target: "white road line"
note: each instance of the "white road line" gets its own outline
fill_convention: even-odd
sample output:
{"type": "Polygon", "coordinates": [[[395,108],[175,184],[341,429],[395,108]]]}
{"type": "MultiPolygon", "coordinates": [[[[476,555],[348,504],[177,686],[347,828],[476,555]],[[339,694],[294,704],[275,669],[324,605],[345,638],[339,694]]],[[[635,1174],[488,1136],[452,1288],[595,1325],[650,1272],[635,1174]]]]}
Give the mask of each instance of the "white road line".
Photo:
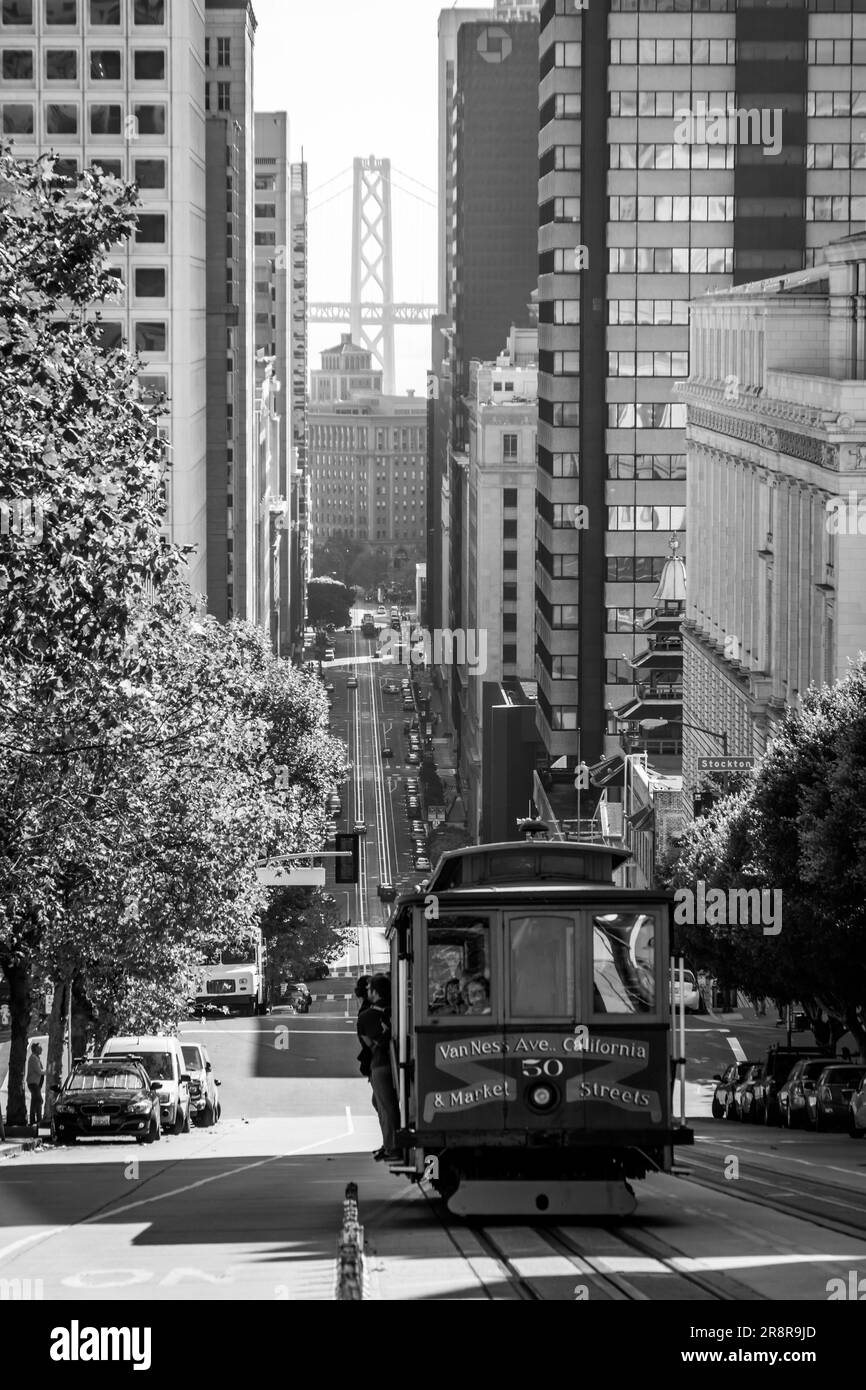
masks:
{"type": "Polygon", "coordinates": [[[743,1062],[747,1060],[747,1055],[737,1038],[729,1035],[726,1039],[732,1051],[737,1062],[743,1062]]]}
{"type": "Polygon", "coordinates": [[[22,1238],[3,1248],[0,1248],[0,1261],[9,1255],[23,1247],[35,1241],[52,1236],[61,1232],[69,1229],[69,1227],[59,1227],[41,1231],[22,1238]]]}
{"type": "Polygon", "coordinates": [[[345,1109],[346,1119],[348,1127],[348,1135],[354,1135],[355,1131],[350,1106],[346,1105],[345,1109]]]}

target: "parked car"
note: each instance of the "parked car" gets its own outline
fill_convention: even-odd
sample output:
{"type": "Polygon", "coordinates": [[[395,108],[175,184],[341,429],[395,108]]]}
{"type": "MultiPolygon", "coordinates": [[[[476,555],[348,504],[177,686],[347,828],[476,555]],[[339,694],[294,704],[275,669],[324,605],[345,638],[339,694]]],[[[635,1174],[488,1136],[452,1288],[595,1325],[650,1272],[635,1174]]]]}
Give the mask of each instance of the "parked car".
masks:
{"type": "Polygon", "coordinates": [[[407,791],[413,791],[417,792],[419,789],[419,779],[413,776],[414,777],[407,777],[405,783],[407,791]]]}
{"type": "Polygon", "coordinates": [[[814,1091],[815,1083],[827,1064],[827,1059],[822,1057],[815,1059],[803,1059],[797,1062],[777,1091],[778,1123],[790,1129],[804,1125],[809,1121],[808,1108],[808,1099],[814,1091]]]}
{"type": "Polygon", "coordinates": [[[161,1138],[159,1084],[151,1079],[140,1058],[129,1056],[113,1056],[107,1059],[77,1058],[63,1086],[53,1088],[55,1099],[51,1123],[51,1136],[56,1143],[74,1143],[78,1138],[135,1137],[139,1143],[153,1143],[161,1138]]]}
{"type": "Polygon", "coordinates": [[[190,1131],[190,1078],[185,1066],[180,1044],[176,1037],[169,1035],[128,1035],[110,1038],[102,1049],[102,1059],[109,1057],[137,1058],[143,1065],[151,1081],[159,1084],[158,1098],[161,1110],[161,1128],[164,1132],[170,1129],[176,1134],[190,1131]]]}
{"type": "Polygon", "coordinates": [[[327,694],[331,694],[335,693],[335,687],[332,682],[328,682],[324,684],[324,690],[327,694]]]}
{"type": "Polygon", "coordinates": [[[312,1002],[312,996],[306,984],[299,982],[285,982],[281,988],[281,993],[284,1001],[292,1006],[297,1014],[307,1014],[310,1010],[312,1002]]]}
{"type": "Polygon", "coordinates": [[[830,1060],[822,1050],[817,1048],[782,1047],[774,1044],[769,1050],[764,1063],[763,1072],[755,1092],[757,1121],[767,1124],[780,1124],[780,1116],[778,1100],[778,1091],[798,1061],[825,1057],[825,1064],[830,1060]]]}
{"type": "Polygon", "coordinates": [[[381,755],[383,759],[392,759],[394,755],[392,747],[385,745],[381,751],[381,755]]]}
{"type": "Polygon", "coordinates": [[[418,870],[422,870],[429,871],[432,867],[430,859],[425,855],[416,855],[414,858],[414,867],[418,870]]]}
{"type": "Polygon", "coordinates": [[[706,1010],[703,1002],[696,977],[693,971],[689,969],[684,969],[682,991],[680,987],[679,971],[675,972],[672,993],[672,1005],[679,1008],[681,992],[684,1010],[688,1013],[699,1013],[706,1010]]]}
{"type": "Polygon", "coordinates": [[[421,761],[419,754],[413,751],[411,751],[406,754],[405,760],[407,765],[414,766],[419,766],[421,761]]]}
{"type": "Polygon", "coordinates": [[[763,1069],[763,1063],[756,1063],[751,1066],[733,1089],[731,1105],[731,1113],[727,1118],[736,1118],[743,1122],[757,1122],[757,1105],[755,1087],[762,1077],[763,1069]]]}
{"type": "Polygon", "coordinates": [[[733,1093],[735,1088],[754,1064],[748,1060],[730,1064],[722,1074],[717,1074],[713,1077],[717,1084],[714,1091],[712,1101],[712,1114],[715,1119],[729,1118],[729,1113],[733,1100],[733,1093]]]}
{"type": "Polygon", "coordinates": [[[221,1105],[218,1092],[221,1083],[213,1074],[213,1069],[207,1050],[202,1044],[181,1044],[184,1063],[190,1078],[190,1108],[195,1123],[203,1127],[209,1127],[217,1123],[221,1116],[221,1105]]]}
{"type": "Polygon", "coordinates": [[[351,675],[347,680],[347,689],[357,689],[359,684],[357,678],[351,675]]]}
{"type": "Polygon", "coordinates": [[[808,1119],[810,1126],[819,1132],[842,1126],[848,1116],[850,1103],[854,1093],[866,1074],[866,1066],[844,1063],[825,1067],[817,1079],[813,1093],[809,1096],[808,1119]]]}
{"type": "Polygon", "coordinates": [[[426,834],[426,827],[424,821],[417,819],[410,820],[410,830],[419,834],[426,834]]]}
{"type": "Polygon", "coordinates": [[[866,1076],[864,1076],[859,1085],[854,1091],[849,1102],[848,1123],[848,1133],[851,1138],[862,1139],[866,1133],[866,1076]]]}
{"type": "Polygon", "coordinates": [[[393,901],[396,897],[396,889],[391,883],[380,883],[378,886],[378,895],[381,901],[393,901]]]}
{"type": "Polygon", "coordinates": [[[367,823],[363,820],[355,820],[353,823],[353,832],[359,834],[367,834],[367,823]]]}

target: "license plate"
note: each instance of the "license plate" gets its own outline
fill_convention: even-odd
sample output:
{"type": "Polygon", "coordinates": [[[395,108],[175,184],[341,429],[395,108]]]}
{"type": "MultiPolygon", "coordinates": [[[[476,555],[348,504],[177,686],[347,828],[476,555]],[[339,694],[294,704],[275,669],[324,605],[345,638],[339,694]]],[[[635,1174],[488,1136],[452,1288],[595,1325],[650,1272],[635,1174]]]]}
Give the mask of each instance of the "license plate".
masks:
{"type": "Polygon", "coordinates": [[[96,1116],[92,1117],[91,1121],[92,1127],[106,1127],[110,1125],[110,1116],[96,1116]]]}

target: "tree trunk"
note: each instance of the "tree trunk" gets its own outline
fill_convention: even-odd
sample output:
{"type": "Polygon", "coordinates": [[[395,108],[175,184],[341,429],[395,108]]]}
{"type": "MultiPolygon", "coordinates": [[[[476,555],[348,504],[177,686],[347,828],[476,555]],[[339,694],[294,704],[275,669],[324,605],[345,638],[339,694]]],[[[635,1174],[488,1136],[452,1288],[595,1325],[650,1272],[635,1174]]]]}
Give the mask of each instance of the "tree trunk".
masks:
{"type": "Polygon", "coordinates": [[[862,1016],[863,1011],[857,1006],[849,1005],[847,1012],[847,1018],[848,1030],[856,1040],[861,1060],[866,1060],[866,1022],[862,1016]]]}
{"type": "Polygon", "coordinates": [[[29,970],[24,966],[4,967],[10,991],[11,1031],[8,1086],[7,1124],[11,1126],[27,1125],[28,1120],[28,1108],[25,1087],[25,1075],[28,1039],[31,1015],[31,996],[29,970]]]}
{"type": "Polygon", "coordinates": [[[66,982],[55,982],[51,1013],[49,1017],[45,1088],[44,1117],[46,1121],[50,1119],[53,1112],[55,1097],[52,1090],[53,1085],[59,1087],[62,1081],[65,1026],[67,1015],[70,984],[66,982]]]}

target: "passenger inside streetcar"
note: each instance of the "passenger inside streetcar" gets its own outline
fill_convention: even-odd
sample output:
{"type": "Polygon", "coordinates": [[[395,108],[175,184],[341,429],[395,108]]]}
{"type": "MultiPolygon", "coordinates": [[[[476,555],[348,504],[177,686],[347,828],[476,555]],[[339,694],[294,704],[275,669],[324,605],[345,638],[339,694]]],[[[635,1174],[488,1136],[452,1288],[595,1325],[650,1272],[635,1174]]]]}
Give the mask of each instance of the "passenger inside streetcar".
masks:
{"type": "Polygon", "coordinates": [[[482,977],[468,981],[463,991],[467,1006],[465,1012],[470,1015],[491,1014],[489,991],[489,983],[482,977]]]}
{"type": "Polygon", "coordinates": [[[466,1012],[463,1002],[461,985],[459,979],[449,979],[444,986],[444,996],[441,1003],[437,1003],[434,1007],[438,1015],[460,1015],[466,1012]]]}

